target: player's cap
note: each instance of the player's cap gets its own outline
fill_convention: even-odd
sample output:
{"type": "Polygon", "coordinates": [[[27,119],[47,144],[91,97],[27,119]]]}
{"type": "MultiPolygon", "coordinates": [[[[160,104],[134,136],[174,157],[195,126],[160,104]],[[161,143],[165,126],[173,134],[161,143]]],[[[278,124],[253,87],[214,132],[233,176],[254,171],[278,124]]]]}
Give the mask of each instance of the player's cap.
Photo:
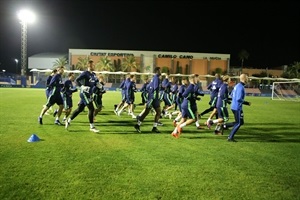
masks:
{"type": "Polygon", "coordinates": [[[90,58],[88,62],[90,63],[95,62],[91,59],[90,58]]]}

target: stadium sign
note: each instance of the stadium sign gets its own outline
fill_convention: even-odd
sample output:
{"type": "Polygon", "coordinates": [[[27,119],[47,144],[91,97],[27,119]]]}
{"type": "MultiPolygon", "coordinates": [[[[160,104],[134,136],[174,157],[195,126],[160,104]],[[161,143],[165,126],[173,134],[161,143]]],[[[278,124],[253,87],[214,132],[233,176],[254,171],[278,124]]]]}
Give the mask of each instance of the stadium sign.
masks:
{"type": "Polygon", "coordinates": [[[93,56],[114,56],[121,57],[130,56],[134,56],[134,54],[130,53],[114,53],[100,52],[91,52],[90,55],[93,56]]]}
{"type": "MultiPolygon", "coordinates": [[[[158,58],[173,58],[173,59],[177,58],[177,55],[165,54],[158,54],[158,58]]],[[[193,59],[193,56],[191,55],[179,55],[178,58],[183,59],[193,59]]]]}

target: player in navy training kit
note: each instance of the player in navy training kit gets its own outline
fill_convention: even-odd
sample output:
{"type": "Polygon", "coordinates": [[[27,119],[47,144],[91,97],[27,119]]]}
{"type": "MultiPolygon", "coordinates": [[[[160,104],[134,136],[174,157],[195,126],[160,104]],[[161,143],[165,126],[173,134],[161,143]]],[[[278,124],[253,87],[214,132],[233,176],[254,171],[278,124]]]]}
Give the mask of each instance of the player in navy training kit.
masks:
{"type": "Polygon", "coordinates": [[[199,118],[200,118],[198,114],[198,109],[197,105],[196,100],[200,100],[201,98],[197,96],[204,96],[204,94],[201,90],[199,86],[199,75],[197,74],[195,74],[195,79],[194,92],[194,96],[193,100],[196,101],[191,104],[194,106],[193,110],[195,110],[196,120],[195,122],[197,130],[198,129],[202,129],[199,123],[199,118]]]}
{"type": "Polygon", "coordinates": [[[99,75],[98,78],[100,85],[98,86],[94,86],[92,90],[93,92],[93,100],[95,104],[96,108],[94,112],[94,121],[95,119],[95,118],[99,112],[101,112],[103,106],[102,101],[103,94],[107,92],[106,91],[104,88],[105,82],[104,84],[104,79],[102,75],[99,75]]]}
{"type": "MultiPolygon", "coordinates": [[[[45,91],[46,95],[46,99],[48,99],[51,89],[51,87],[49,85],[51,81],[51,80],[56,73],[57,73],[57,69],[53,69],[50,75],[47,77],[46,82],[46,87],[45,91]]],[[[49,115],[49,111],[52,111],[52,107],[50,107],[45,114],[49,115]]],[[[45,108],[45,105],[44,106],[45,108]]]]}
{"type": "Polygon", "coordinates": [[[63,100],[61,94],[61,88],[63,87],[63,83],[61,75],[64,73],[64,67],[62,66],[57,69],[57,73],[54,75],[49,84],[50,89],[51,88],[47,102],[45,106],[42,110],[38,119],[38,120],[41,125],[43,124],[42,120],[43,116],[52,105],[57,104],[59,107],[55,121],[55,124],[60,125],[61,125],[60,121],[59,120],[60,117],[63,109],[63,100]]]}
{"type": "Polygon", "coordinates": [[[177,116],[173,121],[174,128],[175,127],[176,127],[178,122],[179,122],[182,116],[182,112],[181,105],[183,101],[183,99],[184,99],[182,95],[187,87],[189,83],[189,82],[187,77],[182,77],[182,84],[179,88],[176,96],[176,102],[178,106],[179,112],[177,116]]]}
{"type": "Polygon", "coordinates": [[[144,81],[144,83],[141,88],[141,90],[140,88],[142,102],[141,105],[145,105],[147,101],[148,95],[147,89],[147,85],[150,83],[150,79],[147,77],[144,81]]]}
{"type": "Polygon", "coordinates": [[[135,92],[137,91],[135,82],[136,78],[135,75],[130,75],[130,76],[125,82],[125,86],[126,90],[125,95],[125,103],[121,109],[117,112],[117,115],[120,116],[120,115],[125,108],[128,108],[128,114],[132,116],[132,118],[136,118],[136,117],[133,113],[135,97],[135,92]]]}
{"type": "Polygon", "coordinates": [[[75,74],[72,72],[71,71],[68,75],[68,80],[66,80],[63,87],[61,91],[63,100],[65,115],[63,119],[63,122],[65,122],[65,121],[70,114],[72,110],[73,104],[73,102],[72,97],[73,93],[78,91],[77,88],[73,86],[73,83],[75,79],[75,74]]]}
{"type": "Polygon", "coordinates": [[[121,90],[121,102],[116,106],[115,107],[114,112],[117,116],[118,114],[118,112],[120,108],[122,108],[125,103],[126,99],[125,95],[126,91],[125,83],[128,78],[129,78],[130,74],[128,74],[128,75],[124,77],[123,81],[121,82],[119,87],[121,90]]]}
{"type": "Polygon", "coordinates": [[[95,67],[92,60],[89,61],[88,69],[80,74],[75,80],[76,85],[80,87],[80,91],[79,96],[80,94],[80,101],[77,109],[73,111],[70,118],[67,119],[65,123],[65,128],[67,129],[70,124],[71,120],[72,120],[80,113],[84,110],[85,106],[88,107],[88,117],[90,125],[90,131],[95,132],[95,133],[99,132],[94,125],[94,111],[93,96],[93,92],[92,90],[94,86],[100,87],[100,84],[98,78],[97,78],[95,73],[93,72],[95,67]]]}
{"type": "Polygon", "coordinates": [[[170,77],[170,80],[168,76],[163,80],[165,81],[163,87],[165,88],[163,100],[165,104],[164,108],[163,108],[164,110],[162,111],[165,117],[168,116],[170,120],[172,117],[172,113],[169,111],[175,107],[175,95],[177,92],[178,88],[176,82],[175,77],[170,77]]]}
{"type": "Polygon", "coordinates": [[[229,102],[229,95],[228,84],[230,81],[230,77],[227,75],[226,75],[222,77],[223,83],[220,88],[218,94],[218,96],[216,106],[218,117],[219,118],[215,120],[211,120],[208,122],[211,126],[213,124],[217,124],[217,126],[215,128],[215,134],[218,135],[223,135],[223,124],[225,124],[229,119],[229,115],[227,107],[227,105],[229,102]]]}
{"type": "Polygon", "coordinates": [[[173,137],[178,138],[182,132],[182,128],[186,126],[191,124],[196,121],[197,117],[196,116],[196,107],[194,104],[196,103],[195,86],[196,80],[196,76],[194,75],[190,75],[189,80],[190,83],[182,95],[184,99],[181,105],[182,113],[182,118],[181,120],[171,134],[172,134],[173,137]]]}
{"type": "Polygon", "coordinates": [[[164,104],[162,111],[163,116],[165,117],[169,114],[167,110],[168,110],[169,106],[170,108],[172,104],[172,102],[170,98],[171,87],[171,83],[169,79],[169,75],[166,75],[164,79],[162,80],[162,84],[163,92],[161,93],[162,97],[162,102],[163,100],[164,104]]]}
{"type": "Polygon", "coordinates": [[[160,101],[159,96],[159,89],[161,84],[160,77],[161,76],[160,67],[156,67],[154,71],[155,73],[151,81],[148,85],[148,100],[146,104],[145,108],[141,113],[141,114],[137,116],[137,124],[133,127],[135,128],[137,132],[141,133],[140,126],[144,120],[147,115],[148,115],[152,108],[154,108],[156,113],[154,118],[154,122],[152,130],[152,132],[156,133],[160,133],[161,132],[157,129],[157,125],[158,125],[161,113],[160,101]]]}
{"type": "Polygon", "coordinates": [[[210,107],[199,114],[200,119],[203,115],[204,115],[212,111],[213,111],[207,121],[211,119],[216,113],[217,112],[216,107],[217,98],[219,89],[222,84],[222,80],[220,78],[220,74],[215,74],[215,80],[210,83],[207,87],[208,90],[210,90],[210,99],[209,103],[210,107]]]}

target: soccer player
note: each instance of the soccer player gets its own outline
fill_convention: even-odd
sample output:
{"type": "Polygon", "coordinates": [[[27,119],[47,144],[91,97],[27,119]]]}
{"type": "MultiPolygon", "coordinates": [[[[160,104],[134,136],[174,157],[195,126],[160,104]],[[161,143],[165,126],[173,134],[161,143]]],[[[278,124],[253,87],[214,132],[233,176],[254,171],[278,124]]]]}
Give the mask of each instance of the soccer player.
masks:
{"type": "Polygon", "coordinates": [[[165,79],[162,82],[162,87],[164,88],[163,97],[162,99],[164,103],[163,111],[162,112],[164,116],[164,117],[169,116],[170,120],[172,116],[170,112],[169,114],[169,110],[171,110],[176,105],[173,105],[173,100],[171,94],[172,94],[171,91],[172,84],[174,84],[174,77],[170,77],[170,81],[169,79],[169,75],[166,75],[165,79]]]}
{"type": "Polygon", "coordinates": [[[66,80],[63,87],[61,92],[62,94],[63,101],[64,107],[65,115],[63,119],[63,123],[67,119],[71,112],[72,111],[73,103],[72,97],[73,93],[78,91],[76,87],[73,86],[73,83],[75,79],[75,74],[72,72],[71,71],[68,75],[68,80],[66,80]]]}
{"type": "Polygon", "coordinates": [[[173,121],[174,128],[175,127],[176,127],[178,122],[181,120],[182,114],[182,110],[181,105],[183,101],[183,97],[182,95],[186,89],[189,84],[188,77],[183,77],[181,83],[182,83],[178,90],[178,92],[176,96],[176,102],[178,106],[179,110],[179,112],[177,116],[173,121]]]}
{"type": "Polygon", "coordinates": [[[176,112],[177,108],[177,104],[176,100],[177,94],[179,89],[178,84],[179,81],[174,78],[176,77],[171,77],[173,78],[171,86],[171,92],[170,97],[174,105],[174,109],[176,112]]]}
{"type": "Polygon", "coordinates": [[[42,110],[38,119],[39,124],[43,124],[42,120],[43,116],[47,111],[50,107],[56,103],[59,107],[56,118],[54,123],[57,125],[61,125],[60,121],[59,120],[60,117],[63,109],[63,100],[61,94],[61,90],[63,86],[62,75],[64,72],[64,66],[62,66],[57,68],[57,73],[54,75],[49,84],[49,88],[51,88],[49,94],[49,98],[48,96],[47,102],[45,106],[42,110]]]}
{"type": "Polygon", "coordinates": [[[248,76],[245,74],[241,74],[240,77],[240,82],[237,84],[235,86],[231,94],[232,98],[231,107],[232,112],[234,116],[235,120],[233,127],[229,135],[227,140],[230,142],[236,142],[236,140],[234,138],[235,135],[239,129],[244,123],[243,104],[251,106],[251,103],[247,101],[245,101],[245,94],[246,94],[244,86],[247,84],[248,80],[248,76]]]}
{"type": "Polygon", "coordinates": [[[204,115],[210,112],[212,112],[208,119],[207,118],[206,124],[208,127],[209,128],[210,128],[209,123],[207,123],[215,114],[216,116],[217,111],[216,106],[217,98],[219,89],[222,84],[222,80],[221,79],[220,74],[216,73],[215,76],[215,80],[210,83],[207,87],[208,90],[210,90],[210,99],[209,103],[210,107],[202,112],[201,112],[199,116],[200,118],[204,115]]]}
{"type": "Polygon", "coordinates": [[[159,121],[161,113],[160,101],[159,97],[160,79],[161,74],[160,67],[156,67],[154,70],[155,75],[153,77],[151,81],[148,86],[148,100],[146,104],[145,110],[141,112],[141,114],[137,116],[137,124],[133,127],[135,128],[137,132],[141,133],[140,127],[146,116],[148,115],[152,108],[154,108],[156,113],[154,118],[154,122],[152,130],[152,132],[156,133],[160,133],[160,132],[157,128],[159,121]]]}
{"type": "Polygon", "coordinates": [[[141,105],[145,105],[147,101],[148,95],[147,97],[148,93],[147,90],[147,86],[150,82],[151,78],[150,80],[147,76],[147,78],[145,78],[144,83],[141,88],[141,90],[140,88],[142,102],[141,105]]]}
{"type": "Polygon", "coordinates": [[[86,107],[88,107],[88,117],[90,125],[90,131],[97,133],[100,131],[94,126],[94,108],[92,90],[94,86],[99,87],[101,87],[98,79],[95,73],[94,72],[95,67],[93,61],[94,60],[89,60],[88,65],[88,69],[80,74],[75,80],[76,85],[80,87],[80,93],[79,91],[80,101],[78,105],[78,108],[72,112],[71,117],[66,120],[65,124],[65,128],[68,129],[68,125],[69,127],[71,121],[75,119],[84,109],[86,107]]]}
{"type": "Polygon", "coordinates": [[[119,104],[115,107],[114,112],[117,116],[118,114],[118,112],[120,108],[122,108],[125,103],[126,99],[125,95],[126,93],[126,88],[125,84],[127,80],[128,82],[130,79],[130,74],[127,74],[127,76],[124,76],[124,78],[122,82],[121,82],[119,87],[121,90],[121,100],[119,104]]]}
{"type": "Polygon", "coordinates": [[[94,121],[95,119],[95,118],[99,112],[101,112],[103,104],[102,106],[102,97],[105,92],[106,94],[106,90],[104,88],[105,83],[104,82],[104,77],[101,75],[99,75],[98,78],[100,85],[98,86],[94,86],[92,90],[93,92],[93,100],[95,104],[96,108],[94,112],[94,121]]]}
{"type": "Polygon", "coordinates": [[[216,106],[218,117],[218,119],[213,120],[209,120],[208,122],[210,125],[217,124],[216,128],[215,129],[215,134],[218,135],[223,135],[223,124],[224,124],[228,121],[229,117],[227,106],[227,105],[229,102],[229,97],[228,84],[230,81],[230,77],[227,75],[226,75],[222,77],[222,79],[223,83],[220,88],[218,94],[216,106]]]}
{"type": "Polygon", "coordinates": [[[196,80],[196,76],[194,75],[190,75],[189,80],[190,84],[189,85],[186,89],[182,95],[184,99],[181,105],[182,113],[182,117],[180,121],[171,134],[172,134],[173,137],[178,138],[179,138],[183,128],[184,127],[191,124],[195,122],[197,118],[196,115],[196,107],[198,107],[194,105],[196,102],[195,88],[196,80]]]}
{"type": "Polygon", "coordinates": [[[198,114],[198,110],[196,100],[200,100],[201,98],[197,96],[204,96],[204,94],[199,87],[199,81],[200,83],[199,76],[198,74],[195,74],[195,81],[194,92],[194,96],[193,100],[194,100],[196,101],[191,104],[194,106],[193,110],[195,110],[196,119],[195,124],[197,129],[202,129],[202,128],[199,123],[199,118],[200,118],[198,114]]]}
{"type": "Polygon", "coordinates": [[[136,118],[136,117],[133,113],[135,97],[135,92],[137,91],[135,82],[136,80],[136,76],[134,75],[130,75],[129,80],[128,78],[126,82],[125,80],[125,86],[126,90],[125,97],[126,100],[125,103],[122,108],[118,111],[117,115],[120,116],[120,115],[124,109],[128,107],[128,114],[132,116],[132,118],[136,118]]]}
{"type": "MultiPolygon", "coordinates": [[[[142,95],[142,99],[143,98],[145,99],[142,101],[146,102],[142,105],[144,105],[144,108],[139,114],[140,117],[143,113],[144,111],[145,113],[147,103],[148,101],[148,96],[150,85],[151,78],[149,78],[147,79],[148,83],[144,83],[143,86],[144,87],[146,88],[144,90],[143,88],[143,93],[146,93],[142,95]]],[[[154,108],[153,110],[153,106],[151,109],[151,113],[154,115],[156,114],[154,108]]],[[[162,123],[158,122],[159,124],[157,125],[163,125],[162,123]]]]}
{"type": "MultiPolygon", "coordinates": [[[[53,77],[57,72],[57,68],[55,69],[53,69],[50,75],[47,77],[46,82],[46,87],[45,91],[46,95],[46,99],[48,99],[51,89],[49,85],[51,81],[51,80],[53,77]]],[[[52,111],[52,106],[47,110],[48,111],[44,114],[49,115],[49,111],[52,111]]],[[[57,110],[56,109],[56,113],[55,115],[57,114],[57,110]]],[[[44,106],[45,108],[45,105],[44,106]]]]}

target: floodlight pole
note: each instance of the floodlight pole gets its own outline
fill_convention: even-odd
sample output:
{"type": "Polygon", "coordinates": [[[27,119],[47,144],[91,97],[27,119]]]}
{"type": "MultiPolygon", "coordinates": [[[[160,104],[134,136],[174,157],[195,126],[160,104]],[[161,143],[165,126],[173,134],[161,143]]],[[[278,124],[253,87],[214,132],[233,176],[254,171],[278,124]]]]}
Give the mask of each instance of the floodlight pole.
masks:
{"type": "Polygon", "coordinates": [[[27,22],[24,20],[23,20],[19,23],[21,23],[21,76],[25,76],[26,75],[27,67],[27,22]]]}
{"type": "Polygon", "coordinates": [[[18,17],[20,21],[21,25],[21,82],[22,86],[26,86],[27,79],[26,75],[27,69],[27,24],[34,21],[35,19],[35,15],[31,12],[27,10],[22,10],[18,12],[18,17]]]}

